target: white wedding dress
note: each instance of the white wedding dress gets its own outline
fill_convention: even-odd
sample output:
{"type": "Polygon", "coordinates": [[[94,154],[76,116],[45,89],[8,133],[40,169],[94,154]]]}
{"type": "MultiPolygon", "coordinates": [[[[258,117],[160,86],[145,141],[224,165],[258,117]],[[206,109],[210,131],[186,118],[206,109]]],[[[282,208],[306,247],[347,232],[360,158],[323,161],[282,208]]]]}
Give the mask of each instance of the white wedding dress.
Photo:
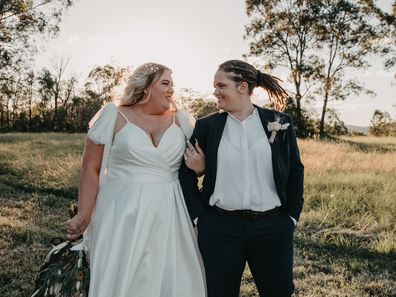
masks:
{"type": "MultiPolygon", "coordinates": [[[[115,136],[108,153],[108,161],[104,156],[105,172],[101,178],[95,211],[89,230],[89,247],[91,274],[89,297],[206,297],[206,289],[204,271],[195,236],[184,200],[178,177],[178,170],[181,163],[186,143],[186,137],[181,128],[174,122],[164,133],[158,147],[154,146],[149,136],[139,127],[128,121],[115,136]]],[[[87,136],[96,143],[106,143],[104,134],[108,133],[114,125],[117,109],[113,106],[102,108],[87,136]]]]}

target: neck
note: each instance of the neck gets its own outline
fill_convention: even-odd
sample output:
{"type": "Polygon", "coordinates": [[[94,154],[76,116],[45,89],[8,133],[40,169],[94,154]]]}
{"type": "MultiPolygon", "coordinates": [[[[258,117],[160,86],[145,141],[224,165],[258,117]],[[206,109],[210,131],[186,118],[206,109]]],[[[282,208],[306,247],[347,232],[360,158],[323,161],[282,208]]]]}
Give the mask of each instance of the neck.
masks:
{"type": "Polygon", "coordinates": [[[254,105],[253,105],[250,100],[249,103],[243,105],[240,109],[234,111],[230,111],[228,112],[240,121],[242,121],[244,120],[250,115],[251,115],[254,109],[254,105]]]}

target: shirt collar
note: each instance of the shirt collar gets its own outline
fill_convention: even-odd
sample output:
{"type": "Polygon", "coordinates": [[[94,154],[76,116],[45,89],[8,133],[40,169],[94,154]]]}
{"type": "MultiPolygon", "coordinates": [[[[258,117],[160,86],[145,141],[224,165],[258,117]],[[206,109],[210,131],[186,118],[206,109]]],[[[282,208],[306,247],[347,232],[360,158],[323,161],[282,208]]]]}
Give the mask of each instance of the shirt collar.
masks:
{"type": "Polygon", "coordinates": [[[241,121],[234,116],[230,113],[227,110],[228,116],[229,116],[235,120],[237,122],[241,124],[243,124],[245,122],[249,121],[250,119],[258,117],[258,111],[256,107],[255,106],[251,114],[246,117],[243,121],[241,121]]]}

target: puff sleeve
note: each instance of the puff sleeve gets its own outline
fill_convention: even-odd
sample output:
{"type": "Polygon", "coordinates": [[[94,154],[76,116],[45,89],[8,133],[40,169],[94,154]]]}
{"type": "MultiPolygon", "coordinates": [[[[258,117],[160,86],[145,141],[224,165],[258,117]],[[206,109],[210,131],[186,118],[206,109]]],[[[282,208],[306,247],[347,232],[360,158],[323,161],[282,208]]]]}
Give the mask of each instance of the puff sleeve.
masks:
{"type": "Polygon", "coordinates": [[[112,144],[113,140],[113,136],[114,128],[117,116],[117,106],[112,102],[102,107],[95,115],[88,124],[90,128],[87,135],[90,140],[96,144],[104,145],[104,148],[101,165],[100,176],[100,182],[106,174],[109,157],[112,144]]]}
{"type": "Polygon", "coordinates": [[[181,110],[180,110],[176,112],[176,117],[180,127],[186,137],[186,139],[190,139],[190,138],[192,135],[194,128],[195,124],[195,120],[193,116],[189,113],[185,111],[181,110]]]}
{"type": "Polygon", "coordinates": [[[100,144],[105,145],[112,141],[113,134],[115,122],[117,114],[117,106],[112,102],[108,103],[99,110],[91,120],[89,123],[89,127],[88,136],[90,140],[96,144],[100,144]]]}

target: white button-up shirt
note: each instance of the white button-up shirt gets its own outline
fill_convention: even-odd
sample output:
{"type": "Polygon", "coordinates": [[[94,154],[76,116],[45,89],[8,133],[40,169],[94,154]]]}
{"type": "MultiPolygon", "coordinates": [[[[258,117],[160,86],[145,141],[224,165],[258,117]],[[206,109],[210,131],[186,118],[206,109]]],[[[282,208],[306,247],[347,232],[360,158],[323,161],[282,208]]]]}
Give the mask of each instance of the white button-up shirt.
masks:
{"type": "Polygon", "coordinates": [[[260,119],[257,109],[255,108],[250,116],[241,122],[229,113],[228,115],[218,150],[217,171],[215,189],[210,199],[209,204],[228,210],[244,210],[265,211],[281,205],[274,182],[271,149],[268,139],[260,119]]]}

